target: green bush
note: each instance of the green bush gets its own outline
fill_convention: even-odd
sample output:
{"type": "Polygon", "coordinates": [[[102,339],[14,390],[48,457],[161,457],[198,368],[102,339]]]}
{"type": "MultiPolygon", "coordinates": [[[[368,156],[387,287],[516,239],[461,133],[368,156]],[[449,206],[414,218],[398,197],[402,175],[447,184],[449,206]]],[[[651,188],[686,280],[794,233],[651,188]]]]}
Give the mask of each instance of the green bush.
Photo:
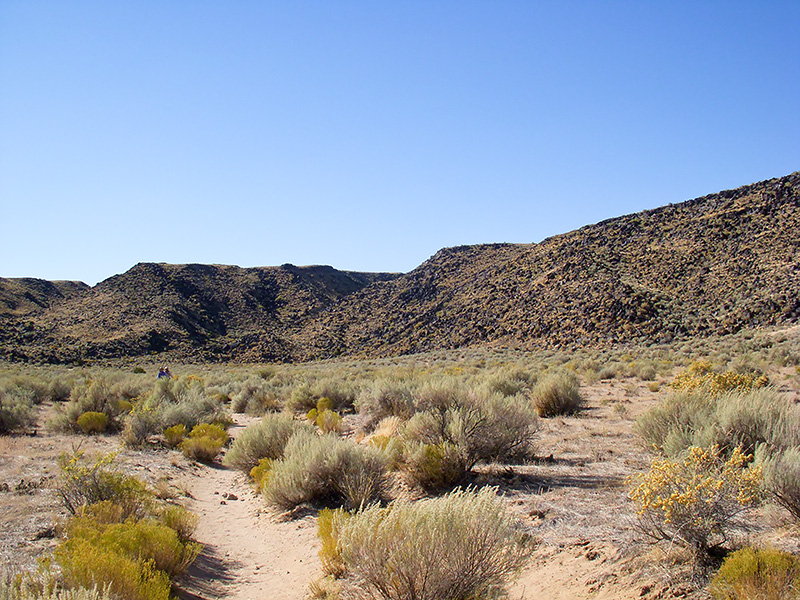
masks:
{"type": "Polygon", "coordinates": [[[324,433],[340,433],[342,429],[342,417],[335,411],[328,409],[324,409],[316,415],[315,422],[318,428],[324,433]]]}
{"type": "Polygon", "coordinates": [[[415,413],[415,402],[410,386],[400,381],[384,379],[377,381],[370,386],[362,390],[355,402],[355,406],[359,413],[366,416],[368,420],[365,426],[368,431],[373,429],[377,423],[388,417],[398,417],[404,420],[408,419],[415,413]]]}
{"type": "Polygon", "coordinates": [[[219,441],[221,445],[225,445],[229,440],[229,436],[223,426],[213,423],[202,423],[193,427],[189,435],[190,438],[207,437],[219,441]]]}
{"type": "Polygon", "coordinates": [[[765,445],[760,445],[756,453],[756,463],[762,467],[765,487],[767,491],[777,503],[787,509],[796,520],[800,521],[800,448],[796,447],[771,453],[765,445]]]}
{"type": "Polygon", "coordinates": [[[57,413],[48,421],[48,426],[57,431],[72,432],[80,432],[81,428],[78,424],[78,418],[87,413],[102,413],[106,415],[107,421],[107,429],[115,431],[121,427],[120,419],[130,408],[129,398],[121,386],[114,386],[110,380],[104,377],[98,377],[94,379],[88,379],[81,385],[73,387],[71,391],[69,401],[57,407],[57,413]]]}
{"type": "MultiPolygon", "coordinates": [[[[83,542],[88,542],[99,549],[132,559],[144,564],[152,564],[157,570],[165,572],[169,577],[177,576],[192,562],[199,552],[200,546],[193,542],[182,542],[175,530],[164,524],[148,518],[140,520],[129,519],[120,523],[103,523],[90,516],[74,516],[66,526],[66,541],[59,548],[61,559],[84,547],[83,542]]],[[[70,564],[80,560],[79,556],[69,559],[70,564]]]]}
{"type": "Polygon", "coordinates": [[[154,566],[97,546],[87,540],[77,539],[56,549],[55,554],[56,561],[59,565],[65,582],[70,586],[89,588],[97,586],[108,589],[114,597],[123,600],[169,600],[171,585],[167,574],[157,570],[154,566]]]}
{"type": "Polygon", "coordinates": [[[198,521],[198,516],[179,505],[169,504],[160,508],[156,513],[158,520],[174,531],[182,542],[188,542],[192,537],[196,529],[198,521]]]}
{"type": "Polygon", "coordinates": [[[467,466],[468,460],[455,444],[444,442],[433,444],[416,441],[405,443],[403,457],[403,468],[417,484],[428,490],[437,490],[451,486],[459,482],[464,476],[468,470],[467,466]]]}
{"type": "Polygon", "coordinates": [[[282,458],[272,462],[269,476],[261,489],[267,501],[283,509],[290,509],[307,502],[335,506],[343,504],[354,509],[380,499],[384,492],[385,482],[385,460],[381,452],[376,449],[357,445],[332,434],[319,435],[302,429],[294,434],[287,444],[282,458]]]}
{"type": "Polygon", "coordinates": [[[268,478],[269,478],[274,460],[269,458],[263,458],[259,460],[258,464],[249,471],[249,474],[254,483],[259,490],[263,489],[268,478]]]}
{"type": "Polygon", "coordinates": [[[274,460],[280,458],[288,441],[293,434],[300,430],[310,430],[309,424],[293,419],[292,414],[267,414],[259,422],[249,425],[238,435],[227,452],[223,462],[226,465],[248,473],[265,457],[274,460]]]}
{"type": "Polygon", "coordinates": [[[439,498],[413,503],[400,502],[387,509],[372,506],[347,518],[333,516],[332,533],[338,538],[337,543],[345,573],[342,580],[342,594],[344,598],[368,597],[385,599],[412,598],[419,600],[461,600],[467,598],[495,598],[501,595],[510,578],[517,573],[527,558],[529,550],[526,536],[521,533],[518,521],[509,513],[493,488],[485,488],[477,492],[458,490],[439,498]]]}
{"type": "Polygon", "coordinates": [[[0,388],[0,434],[4,434],[10,432],[18,430],[23,430],[33,426],[36,420],[36,410],[31,395],[18,388],[12,388],[6,389],[0,388]]]}
{"type": "Polygon", "coordinates": [[[676,456],[690,446],[702,446],[719,445],[725,452],[741,446],[747,453],[752,453],[758,444],[764,444],[774,451],[800,446],[800,408],[781,396],[772,387],[743,392],[732,392],[715,395],[701,389],[688,392],[682,391],[671,394],[660,404],[647,412],[637,421],[636,430],[649,446],[670,456],[676,456]]]}
{"type": "Polygon", "coordinates": [[[342,509],[330,509],[326,508],[319,511],[318,516],[318,536],[320,540],[319,556],[324,574],[339,578],[346,574],[347,567],[343,560],[338,542],[340,528],[347,520],[350,514],[342,509]]]}
{"type": "Polygon", "coordinates": [[[224,443],[218,439],[208,436],[197,436],[184,439],[180,446],[183,453],[186,457],[200,462],[211,463],[220,453],[224,443]]]}
{"type": "Polygon", "coordinates": [[[76,423],[84,434],[102,433],[106,431],[108,424],[108,417],[105,413],[89,411],[89,412],[84,413],[78,418],[76,423]]]}
{"type": "Polygon", "coordinates": [[[62,476],[59,490],[72,516],[64,527],[65,536],[53,553],[67,586],[98,587],[108,590],[115,598],[125,600],[166,600],[170,594],[170,578],[180,574],[196,557],[202,546],[190,540],[197,518],[180,506],[160,504],[140,480],[111,471],[113,455],[102,456],[90,464],[86,464],[79,452],[70,458],[62,457],[62,476]]]}
{"type": "Polygon", "coordinates": [[[60,470],[57,489],[67,510],[72,514],[76,514],[85,506],[105,501],[114,501],[124,512],[125,517],[139,517],[149,512],[151,499],[143,483],[134,477],[127,476],[114,470],[113,465],[115,454],[100,455],[92,462],[85,460],[83,451],[77,451],[71,455],[63,454],[59,457],[60,470]]]}
{"type": "Polygon", "coordinates": [[[287,410],[305,412],[317,407],[317,403],[323,398],[327,398],[326,408],[340,412],[352,410],[360,389],[353,382],[336,378],[326,378],[310,382],[305,382],[293,388],[286,405],[287,410]]]}
{"type": "Polygon", "coordinates": [[[423,387],[418,394],[417,407],[419,411],[404,424],[400,434],[404,444],[404,468],[414,481],[429,489],[444,487],[457,482],[479,462],[508,461],[517,462],[533,456],[533,437],[537,429],[537,417],[529,401],[523,396],[507,397],[497,394],[472,393],[460,386],[449,384],[436,384],[423,387]]]}
{"type": "Polygon", "coordinates": [[[787,600],[800,598],[800,558],[791,554],[775,550],[763,550],[751,548],[744,548],[729,555],[712,581],[709,590],[714,600],[787,600]]]}
{"type": "Polygon", "coordinates": [[[196,425],[204,423],[230,423],[229,417],[220,399],[208,395],[202,379],[190,376],[183,378],[161,379],[156,381],[148,393],[136,403],[133,410],[125,419],[125,428],[123,432],[123,440],[126,445],[136,447],[143,445],[149,438],[177,425],[183,425],[186,431],[191,431],[196,425]]]}
{"type": "Polygon", "coordinates": [[[584,400],[580,393],[577,377],[571,371],[561,371],[547,375],[541,379],[534,388],[532,393],[534,405],[540,417],[550,417],[573,414],[579,411],[583,406],[584,400]]]}
{"type": "Polygon", "coordinates": [[[165,442],[169,448],[176,448],[182,443],[186,435],[186,428],[182,423],[171,427],[165,428],[164,433],[165,442]]]}

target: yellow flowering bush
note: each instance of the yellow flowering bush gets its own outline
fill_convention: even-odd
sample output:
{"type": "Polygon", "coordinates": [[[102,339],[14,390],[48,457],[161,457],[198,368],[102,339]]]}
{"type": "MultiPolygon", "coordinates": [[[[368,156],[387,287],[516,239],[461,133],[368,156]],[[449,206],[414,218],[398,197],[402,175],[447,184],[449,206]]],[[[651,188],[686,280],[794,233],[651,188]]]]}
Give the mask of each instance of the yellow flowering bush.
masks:
{"type": "Polygon", "coordinates": [[[737,517],[745,510],[759,504],[762,498],[761,484],[762,480],[761,467],[747,466],[751,458],[736,447],[727,459],[723,457],[718,446],[704,448],[692,446],[681,458],[674,460],[660,457],[653,460],[650,470],[633,478],[630,499],[634,502],[642,531],[656,539],[675,542],[688,547],[700,554],[707,554],[724,543],[732,529],[737,526],[737,517]]]}
{"type": "Polygon", "coordinates": [[[707,361],[696,361],[685,370],[676,375],[671,385],[673,389],[681,391],[703,391],[713,395],[717,395],[731,391],[748,391],[768,386],[769,380],[765,374],[749,373],[744,374],[731,371],[727,371],[723,373],[716,373],[711,370],[711,364],[707,361]]]}

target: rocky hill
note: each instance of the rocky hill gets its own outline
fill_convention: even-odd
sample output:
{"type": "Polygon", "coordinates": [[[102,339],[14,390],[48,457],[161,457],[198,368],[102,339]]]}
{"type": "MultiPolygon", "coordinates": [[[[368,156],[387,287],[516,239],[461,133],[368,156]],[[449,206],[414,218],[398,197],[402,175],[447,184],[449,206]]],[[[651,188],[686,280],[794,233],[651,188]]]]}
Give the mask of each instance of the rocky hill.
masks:
{"type": "Polygon", "coordinates": [[[82,294],[64,298],[44,309],[27,313],[25,318],[5,325],[0,347],[9,358],[54,362],[166,353],[172,357],[197,360],[247,359],[258,360],[289,360],[291,345],[284,333],[296,324],[309,319],[333,302],[375,281],[391,279],[394,275],[347,272],[324,266],[297,267],[289,264],[278,267],[245,268],[219,265],[180,265],[140,263],[125,273],[111,277],[82,294]]]}
{"type": "Polygon", "coordinates": [[[299,333],[305,358],[351,355],[381,356],[467,346],[500,345],[526,349],[659,341],[732,332],[747,327],[793,322],[800,316],[800,172],[789,176],[718,193],[679,204],[612,219],[530,245],[487,245],[444,249],[410,273],[378,286],[371,286],[331,306],[299,333]]]}
{"type": "Polygon", "coordinates": [[[234,266],[141,264],[90,289],[80,284],[52,284],[62,296],[44,294],[48,281],[9,291],[8,280],[0,280],[0,355],[16,360],[64,361],[156,353],[182,359],[270,361],[319,359],[337,356],[387,356],[439,349],[481,346],[505,346],[528,349],[661,341],[734,332],[742,328],[795,322],[800,316],[800,172],[787,176],[632,215],[612,219],[533,244],[497,244],[444,249],[410,273],[400,275],[342,272],[329,267],[270,267],[246,269],[234,266]]]}
{"type": "Polygon", "coordinates": [[[77,296],[90,289],[88,285],[82,282],[68,281],[50,281],[32,278],[0,278],[0,318],[7,317],[18,317],[42,311],[63,300],[77,296]]]}

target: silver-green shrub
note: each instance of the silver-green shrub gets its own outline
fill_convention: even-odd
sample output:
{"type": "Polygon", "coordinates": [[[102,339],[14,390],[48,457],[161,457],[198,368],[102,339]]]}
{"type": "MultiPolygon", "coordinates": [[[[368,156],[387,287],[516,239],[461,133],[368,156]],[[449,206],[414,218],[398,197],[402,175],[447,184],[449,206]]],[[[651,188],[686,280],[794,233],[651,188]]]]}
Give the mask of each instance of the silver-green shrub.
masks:
{"type": "Polygon", "coordinates": [[[359,445],[333,434],[320,434],[304,429],[295,433],[288,441],[282,458],[272,463],[269,477],[265,481],[262,492],[267,501],[282,509],[291,509],[303,503],[315,503],[337,506],[343,504],[351,508],[357,508],[379,500],[384,493],[386,460],[378,449],[359,445]]]}
{"type": "Polygon", "coordinates": [[[540,417],[550,417],[573,414],[579,411],[583,406],[584,400],[579,391],[579,383],[576,375],[570,371],[562,370],[544,376],[535,386],[532,393],[534,404],[540,417]]]}
{"type": "Polygon", "coordinates": [[[256,467],[262,458],[278,459],[282,456],[286,445],[293,434],[302,429],[312,431],[312,426],[305,421],[296,420],[291,414],[268,414],[259,421],[248,426],[240,433],[228,450],[223,460],[224,464],[243,471],[249,473],[252,468],[256,467]]]}
{"type": "Polygon", "coordinates": [[[521,529],[518,520],[510,514],[493,488],[485,488],[479,491],[459,490],[438,498],[413,503],[399,502],[388,508],[372,506],[337,523],[338,545],[346,570],[342,583],[343,598],[382,598],[388,600],[412,598],[419,600],[461,600],[467,598],[498,598],[503,596],[508,583],[526,561],[529,552],[528,539],[521,529]]]}

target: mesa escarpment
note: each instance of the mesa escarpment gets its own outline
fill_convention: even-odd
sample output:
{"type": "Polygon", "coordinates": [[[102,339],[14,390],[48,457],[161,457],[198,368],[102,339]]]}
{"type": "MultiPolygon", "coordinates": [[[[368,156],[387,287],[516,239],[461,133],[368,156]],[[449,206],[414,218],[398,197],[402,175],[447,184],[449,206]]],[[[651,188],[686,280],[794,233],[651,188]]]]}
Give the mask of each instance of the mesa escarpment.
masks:
{"type": "Polygon", "coordinates": [[[142,264],[85,290],[4,318],[0,354],[14,360],[67,361],[165,352],[175,358],[199,360],[290,361],[346,356],[375,357],[463,347],[504,346],[523,349],[666,342],[690,337],[732,333],[744,328],[789,324],[798,320],[800,308],[800,172],[669,206],[608,220],[532,244],[494,244],[443,249],[410,273],[401,275],[342,272],[329,267],[269,267],[245,269],[235,266],[142,264]]]}

